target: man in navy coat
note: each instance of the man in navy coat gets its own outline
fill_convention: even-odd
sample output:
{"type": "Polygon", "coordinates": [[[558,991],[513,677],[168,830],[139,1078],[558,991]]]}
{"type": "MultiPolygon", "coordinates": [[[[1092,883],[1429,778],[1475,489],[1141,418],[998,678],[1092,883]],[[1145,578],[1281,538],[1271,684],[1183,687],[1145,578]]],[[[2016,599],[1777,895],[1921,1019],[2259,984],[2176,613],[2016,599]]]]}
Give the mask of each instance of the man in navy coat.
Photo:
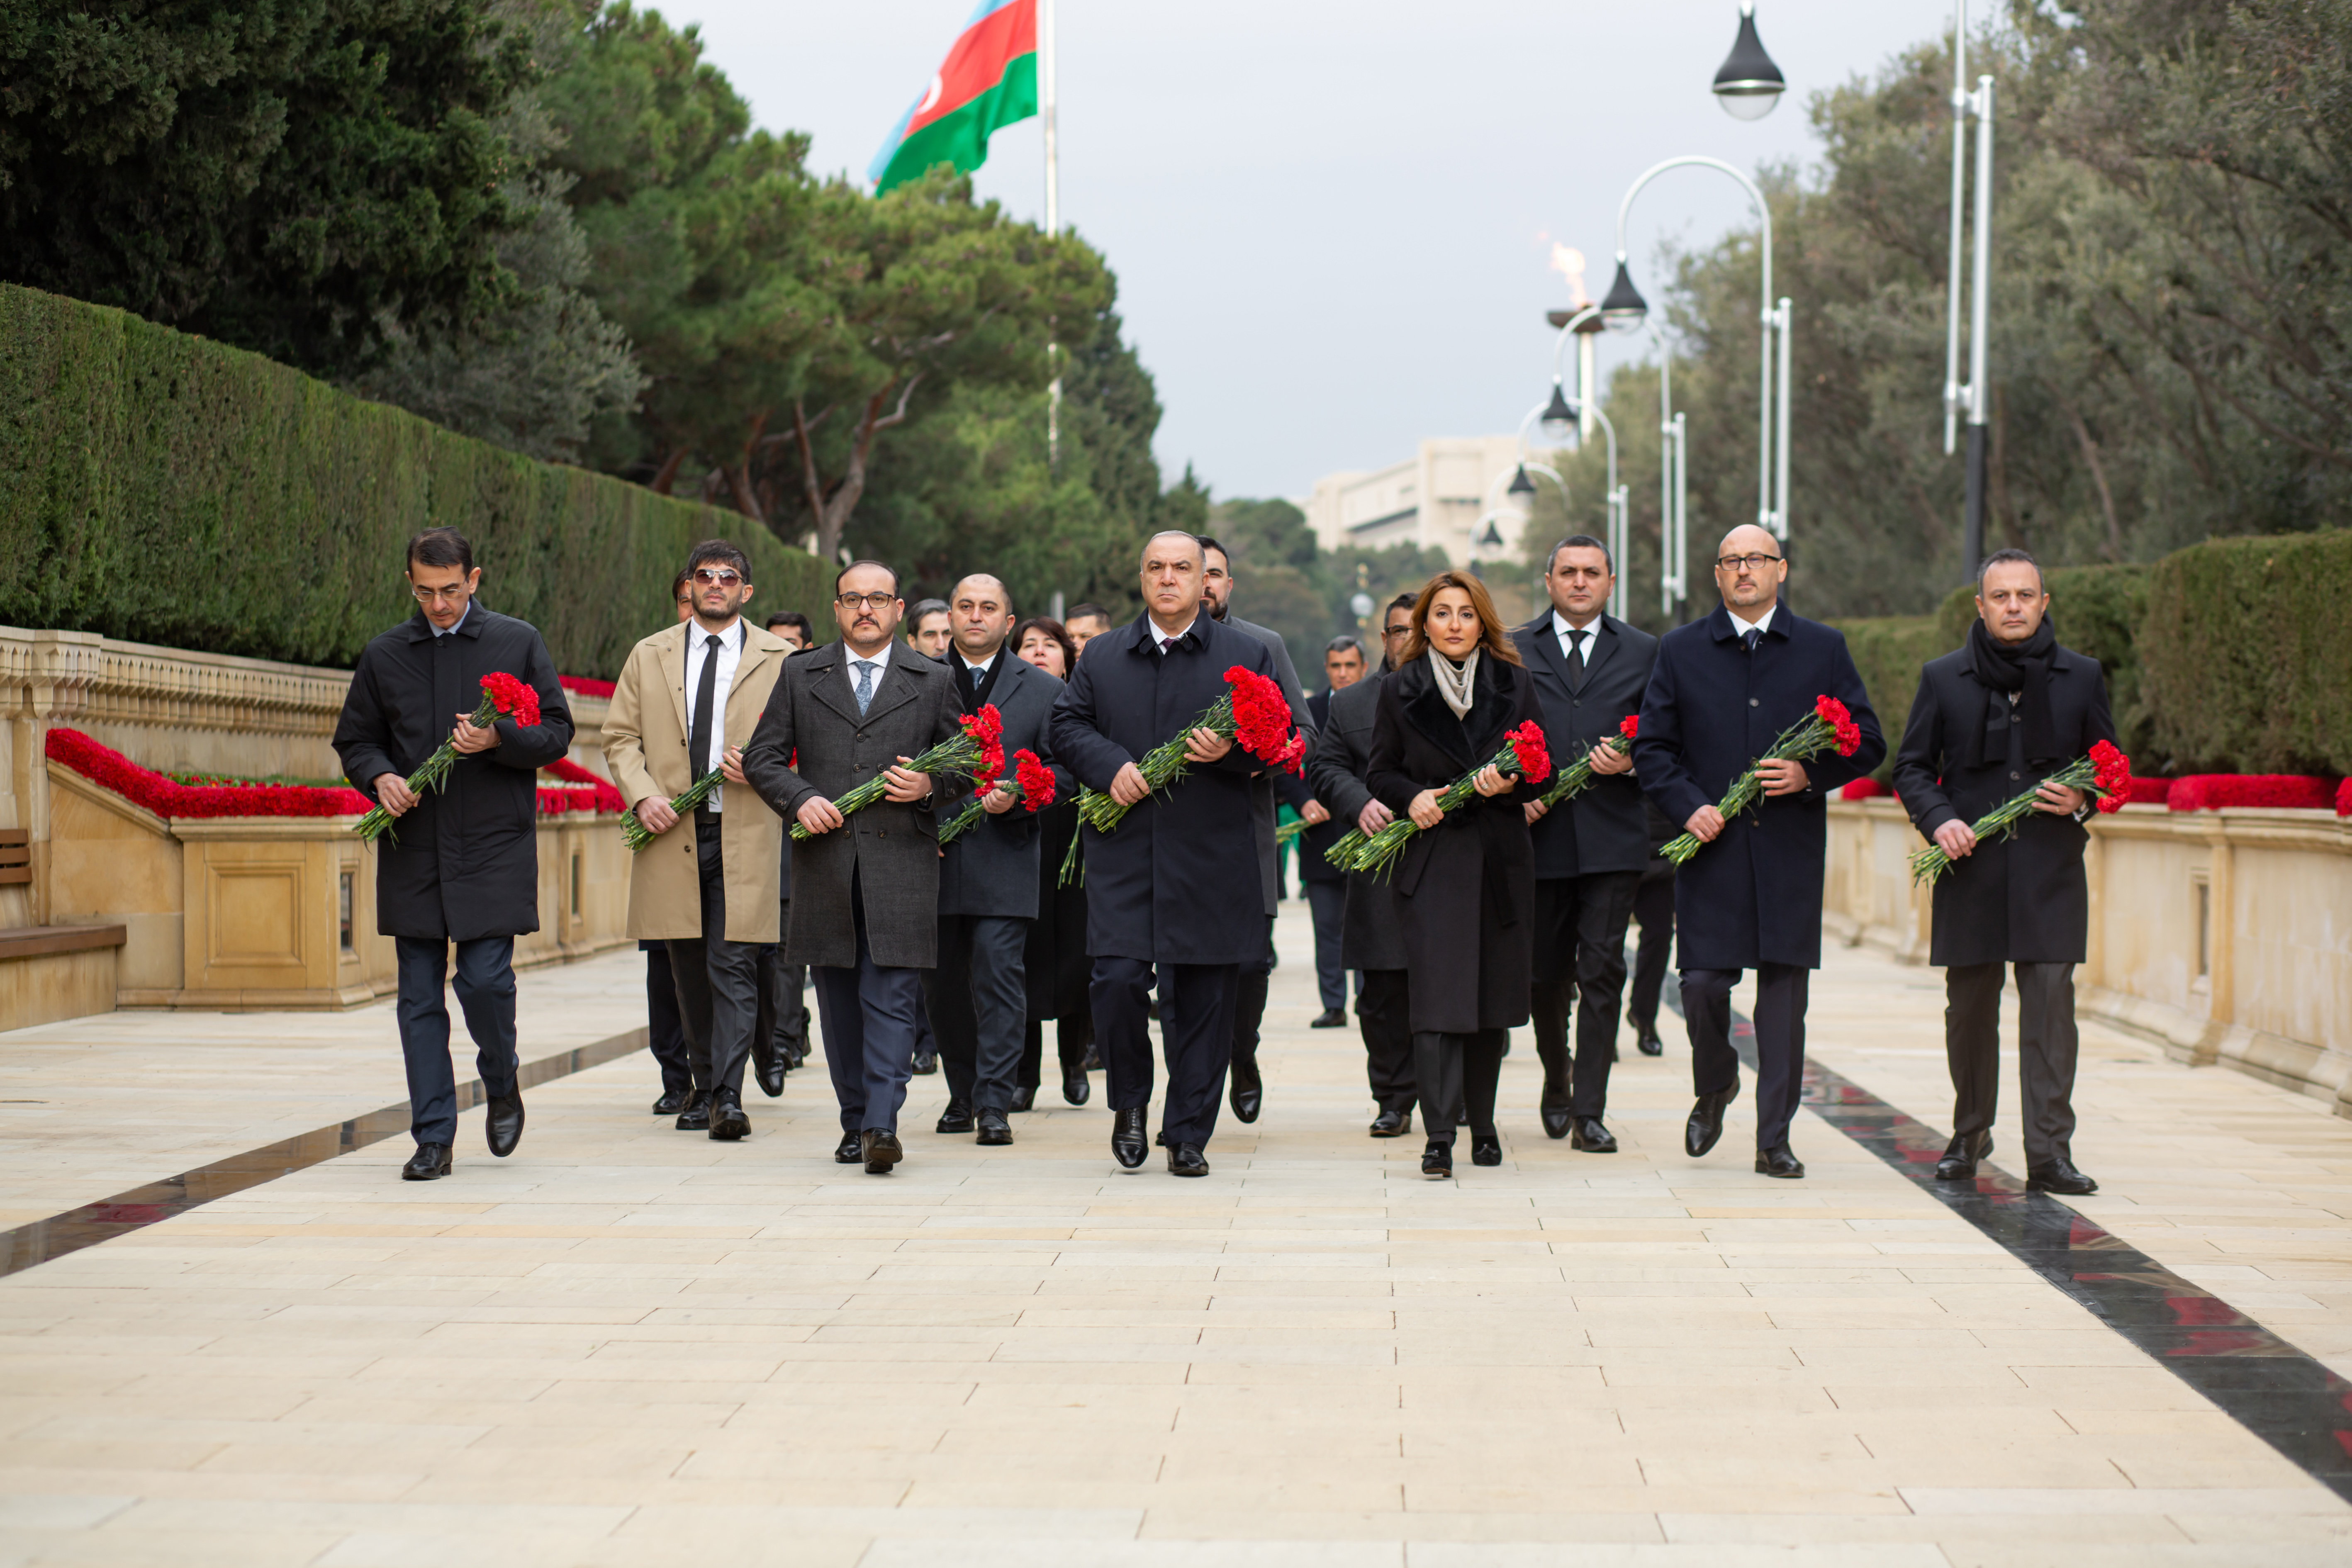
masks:
{"type": "Polygon", "coordinates": [[[1157,964],[1161,986],[1160,1021],[1169,1082],[1160,1131],[1173,1174],[1207,1175],[1203,1149],[1213,1129],[1231,1050],[1241,966],[1263,959],[1266,936],[1255,878],[1257,846],[1251,777],[1265,766],[1226,737],[1195,728],[1186,739],[1187,773],[1156,796],[1136,765],[1150,749],[1178,735],[1228,690],[1223,675],[1236,666],[1274,680],[1276,662],[1264,641],[1216,621],[1202,606],[1205,551],[1191,533],[1158,533],[1144,544],[1141,588],[1147,613],[1130,625],[1090,639],[1056,705],[1051,733],[1056,757],[1084,784],[1130,806],[1109,834],[1082,826],[1094,1019],[1107,1068],[1114,1156],[1124,1169],[1139,1168],[1148,1152],[1144,1126],[1154,1079],[1146,1014],[1157,964]]]}
{"type": "Polygon", "coordinates": [[[1730,1042],[1729,993],[1746,969],[1758,970],[1754,1025],[1759,1062],[1756,1171],[1774,1177],[1803,1176],[1788,1140],[1800,1093],[1810,971],[1819,966],[1827,798],[1838,785],[1871,773],[1885,753],[1885,741],[1842,633],[1796,616],[1777,602],[1789,566],[1773,534],[1750,523],[1726,534],[1714,566],[1721,607],[1661,638],[1633,753],[1643,790],[1668,817],[1704,842],[1677,873],[1675,907],[1685,1016],[1691,1041],[1696,1103],[1685,1130],[1685,1151],[1696,1159],[1711,1149],[1721,1134],[1724,1110],[1738,1091],[1738,1063],[1730,1042]],[[1824,693],[1844,704],[1863,735],[1854,754],[1760,763],[1764,797],[1736,819],[1726,821],[1715,803],[1780,732],[1807,717],[1824,693]]]}

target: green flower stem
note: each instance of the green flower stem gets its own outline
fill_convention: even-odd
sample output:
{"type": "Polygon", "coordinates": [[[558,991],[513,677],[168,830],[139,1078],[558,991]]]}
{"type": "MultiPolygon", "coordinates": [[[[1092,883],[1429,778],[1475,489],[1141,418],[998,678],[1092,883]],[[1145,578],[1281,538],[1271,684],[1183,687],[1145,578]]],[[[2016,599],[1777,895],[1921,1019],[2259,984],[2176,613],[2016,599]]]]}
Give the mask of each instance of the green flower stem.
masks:
{"type": "MultiPolygon", "coordinates": [[[[978,767],[982,754],[980,744],[967,732],[931,747],[906,765],[908,771],[936,778],[959,773],[969,778],[978,767]]],[[[887,769],[833,800],[834,806],[845,817],[885,798],[887,784],[887,769]]],[[[796,821],[790,826],[790,837],[795,842],[805,842],[814,836],[796,821]]]]}
{"type": "MultiPolygon", "coordinates": [[[[2040,784],[2006,801],[1973,823],[1970,828],[1979,842],[2011,837],[2019,824],[2035,810],[2040,784]]],[[[1940,846],[1932,844],[1909,858],[1913,882],[1932,881],[1950,869],[1954,862],[1940,846]]],[[[2090,759],[2084,756],[2043,781],[2085,791],[2095,798],[2104,798],[2104,794],[2095,787],[2096,766],[2090,759]]]]}
{"type": "MultiPolygon", "coordinates": [[[[446,779],[457,756],[453,742],[446,740],[405,782],[412,792],[421,797],[427,793],[439,794],[446,788],[446,779]]],[[[352,830],[364,841],[372,843],[390,831],[396,818],[380,804],[363,816],[352,830]]],[[[498,711],[492,699],[486,692],[476,710],[469,717],[468,722],[476,728],[487,728],[494,722],[498,711]]]]}
{"type": "MultiPolygon", "coordinates": [[[[1588,753],[1570,766],[1559,772],[1552,785],[1538,798],[1538,804],[1548,809],[1581,793],[1596,776],[1588,753]]],[[[1606,742],[1619,755],[1629,753],[1632,742],[1621,734],[1606,742]]]]}
{"type": "MultiPolygon", "coordinates": [[[[715,766],[671,801],[670,805],[681,819],[688,817],[707,802],[720,782],[721,771],[715,766]]],[[[660,837],[646,827],[638,819],[633,805],[622,815],[621,829],[625,843],[633,854],[640,852],[660,837]]]]}
{"type": "MultiPolygon", "coordinates": [[[[1757,770],[1762,761],[1806,761],[1834,746],[1836,739],[1835,728],[1817,715],[1809,716],[1782,732],[1757,763],[1738,775],[1717,806],[1727,825],[1760,798],[1764,791],[1757,770]]],[[[1658,852],[1675,866],[1685,864],[1706,843],[1687,831],[1664,845],[1658,852]]]]}
{"type": "MultiPolygon", "coordinates": [[[[1386,874],[1412,837],[1422,830],[1407,816],[1400,815],[1379,833],[1362,841],[1341,868],[1345,869],[1386,874]]],[[[1476,793],[1475,781],[1479,769],[1473,769],[1452,783],[1438,795],[1436,803],[1441,812],[1449,814],[1476,793]]],[[[1489,763],[1508,777],[1518,777],[1519,767],[1516,751],[1507,742],[1489,763]]],[[[1326,858],[1337,865],[1337,846],[1326,858]]]]}

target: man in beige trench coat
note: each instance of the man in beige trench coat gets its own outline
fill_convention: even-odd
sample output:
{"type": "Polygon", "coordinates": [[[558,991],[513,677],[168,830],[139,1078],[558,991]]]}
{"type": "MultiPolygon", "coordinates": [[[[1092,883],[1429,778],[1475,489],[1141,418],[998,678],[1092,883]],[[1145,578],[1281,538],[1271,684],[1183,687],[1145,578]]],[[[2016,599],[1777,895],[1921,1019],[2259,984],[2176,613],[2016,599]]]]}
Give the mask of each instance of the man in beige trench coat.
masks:
{"type": "Polygon", "coordinates": [[[660,836],[633,859],[627,935],[667,942],[693,1078],[693,1094],[675,1125],[720,1140],[740,1139],[750,1131],[740,1090],[758,1019],[758,948],[778,941],[782,823],[744,780],[740,763],[792,647],[741,615],[752,594],[748,558],[728,542],[713,539],[695,547],[688,568],[693,618],[643,639],[632,651],[614,693],[604,731],[607,768],[641,824],[660,836]],[[725,781],[688,822],[668,803],[715,765],[725,781]]]}

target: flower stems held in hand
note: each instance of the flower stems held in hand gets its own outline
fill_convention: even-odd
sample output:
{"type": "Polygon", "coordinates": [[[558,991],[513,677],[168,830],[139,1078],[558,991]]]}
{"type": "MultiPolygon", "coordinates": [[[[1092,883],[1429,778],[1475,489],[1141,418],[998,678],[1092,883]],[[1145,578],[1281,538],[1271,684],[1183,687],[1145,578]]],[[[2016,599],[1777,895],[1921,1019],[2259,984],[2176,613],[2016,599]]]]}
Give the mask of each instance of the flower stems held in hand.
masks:
{"type": "MultiPolygon", "coordinates": [[[[1851,756],[1860,744],[1861,733],[1843,704],[1826,695],[1820,695],[1810,715],[1781,732],[1759,761],[1805,761],[1832,749],[1841,756],[1851,756]]],[[[1761,797],[1763,788],[1756,764],[1752,764],[1737,778],[1717,806],[1727,824],[1761,797]]],[[[1686,832],[1663,845],[1659,853],[1676,866],[1686,863],[1706,843],[1694,834],[1686,832]]]]}
{"type": "MultiPolygon", "coordinates": [[[[1327,860],[1349,871],[1387,872],[1412,837],[1422,830],[1407,816],[1401,816],[1368,840],[1358,832],[1343,837],[1341,845],[1353,837],[1360,841],[1345,863],[1337,858],[1339,845],[1327,854],[1327,860]]],[[[1538,784],[1551,774],[1551,763],[1539,726],[1530,720],[1510,731],[1504,746],[1488,763],[1506,775],[1538,784]]],[[[1454,781],[1437,795],[1438,809],[1449,814],[1476,793],[1476,777],[1483,769],[1475,768],[1454,781]]]]}
{"type": "MultiPolygon", "coordinates": [[[[2129,758],[2108,742],[2095,742],[2089,753],[2050,776],[2044,783],[2084,791],[2095,798],[2100,813],[2117,812],[2129,797],[2131,780],[2129,758]]],[[[1980,842],[2011,836],[2019,824],[2036,809],[2039,786],[2014,796],[1971,824],[1971,831],[1980,842]]],[[[1931,845],[1909,858],[1913,882],[1932,881],[1951,868],[1953,860],[1939,845],[1931,845]]]]}
{"type": "MultiPolygon", "coordinates": [[[[1015,765],[1013,785],[1015,799],[1031,815],[1052,804],[1055,795],[1053,773],[1033,752],[1023,748],[1014,753],[1015,765]]],[[[936,842],[944,847],[975,826],[986,813],[983,798],[992,785],[976,785],[975,795],[958,816],[940,829],[936,842]]]]}
{"type": "MultiPolygon", "coordinates": [[[[1537,804],[1548,809],[1578,795],[1591,784],[1595,774],[1589,753],[1559,772],[1554,783],[1538,800],[1537,804]]],[[[1638,715],[1627,715],[1620,723],[1618,734],[1605,742],[1620,755],[1628,754],[1638,731],[1638,715]]]]}
{"type": "MultiPolygon", "coordinates": [[[[721,770],[715,766],[668,803],[681,819],[690,818],[693,813],[706,804],[721,781],[721,770]]],[[[635,807],[624,812],[621,826],[625,843],[633,854],[640,852],[660,837],[639,822],[635,807]]]]}
{"type": "MultiPolygon", "coordinates": [[[[908,771],[930,776],[950,773],[969,776],[975,788],[984,789],[1003,773],[1004,758],[1001,743],[1002,718],[994,704],[984,704],[976,714],[960,716],[961,734],[935,745],[904,765],[908,771]]],[[[845,817],[884,798],[887,788],[887,769],[835,799],[832,804],[845,817]]],[[[789,830],[793,841],[804,842],[815,836],[796,821],[789,830]]]]}
{"type": "MultiPolygon", "coordinates": [[[[522,727],[536,727],[541,719],[537,690],[515,677],[499,671],[481,677],[482,700],[467,721],[476,728],[489,728],[500,715],[511,717],[522,727]]],[[[444,741],[405,782],[410,791],[420,797],[428,793],[441,793],[457,755],[453,741],[444,741]]],[[[380,804],[363,816],[352,830],[365,841],[372,843],[390,830],[396,817],[380,804]]]]}

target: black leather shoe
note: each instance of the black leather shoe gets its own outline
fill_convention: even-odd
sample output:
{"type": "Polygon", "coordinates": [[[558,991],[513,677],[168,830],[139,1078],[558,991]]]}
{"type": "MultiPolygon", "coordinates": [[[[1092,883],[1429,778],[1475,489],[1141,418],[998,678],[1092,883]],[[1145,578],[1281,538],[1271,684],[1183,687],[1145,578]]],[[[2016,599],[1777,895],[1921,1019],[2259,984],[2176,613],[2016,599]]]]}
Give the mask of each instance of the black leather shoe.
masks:
{"type": "Polygon", "coordinates": [[[903,1150],[894,1131],[887,1129],[867,1129],[861,1133],[862,1153],[866,1173],[876,1174],[887,1174],[903,1157],[903,1150]]]}
{"type": "Polygon", "coordinates": [[[1638,1035],[1637,1048],[1643,1055],[1655,1058],[1663,1055],[1663,1041],[1654,1028],[1643,1028],[1638,1035]]]}
{"type": "Polygon", "coordinates": [[[1598,1117],[1580,1117],[1575,1119],[1570,1148],[1578,1151],[1599,1153],[1613,1153],[1619,1152],[1618,1142],[1598,1117]]]}
{"type": "Polygon", "coordinates": [[[435,1143],[420,1143],[412,1158],[402,1168],[401,1178],[409,1181],[428,1181],[450,1175],[453,1164],[451,1146],[446,1144],[435,1143]]]}
{"type": "Polygon", "coordinates": [[[1003,1113],[993,1110],[982,1110],[977,1117],[977,1144],[984,1146],[1001,1146],[1012,1144],[1014,1141],[1008,1121],[1003,1113]]]}
{"type": "Polygon", "coordinates": [[[1033,1110],[1037,1090],[1034,1085],[1016,1087],[1011,1100],[1011,1110],[1018,1112],[1027,1112],[1033,1110]]]}
{"type": "Polygon", "coordinates": [[[1394,1138],[1410,1133],[1412,1121],[1411,1112],[1383,1110],[1372,1121],[1370,1128],[1370,1135],[1375,1138],[1394,1138]]]}
{"type": "Polygon", "coordinates": [[[651,1113],[657,1117],[675,1117],[686,1108],[690,1097],[689,1090],[666,1090],[652,1105],[651,1113]]]}
{"type": "Polygon", "coordinates": [[[1975,1178],[1977,1164],[1990,1154],[1993,1140],[1989,1131],[1973,1135],[1955,1135],[1935,1168],[1935,1179],[1948,1182],[1969,1180],[1975,1178]]]}
{"type": "Polygon", "coordinates": [[[1168,1145],[1164,1129],[1154,1133],[1152,1142],[1154,1147],[1164,1148],[1168,1145]]]}
{"type": "Polygon", "coordinates": [[[914,1076],[929,1076],[936,1073],[939,1069],[937,1052],[919,1052],[912,1058],[911,1071],[914,1076]]]}
{"type": "Polygon", "coordinates": [[[1087,1047],[1085,1059],[1082,1065],[1082,1069],[1087,1072],[1105,1070],[1105,1064],[1097,1047],[1090,1042],[1087,1047]]]}
{"type": "Polygon", "coordinates": [[[787,1042],[784,1051],[788,1070],[797,1070],[805,1064],[809,1053],[805,1039],[787,1042]]]}
{"type": "Polygon", "coordinates": [[[707,1131],[710,1125],[710,1097],[703,1091],[695,1090],[674,1123],[676,1130],[707,1131]]]}
{"type": "Polygon", "coordinates": [[[2098,1186],[2095,1180],[2073,1166],[2069,1159],[2063,1156],[2043,1165],[2029,1169],[2027,1185],[2029,1191],[2047,1192],[2063,1195],[2086,1195],[2097,1192],[2098,1186]]]}
{"type": "Polygon", "coordinates": [[[525,1127],[525,1110],[519,1086],[503,1096],[495,1096],[488,1099],[486,1123],[488,1145],[493,1156],[503,1158],[510,1154],[518,1145],[525,1127]]]}
{"type": "Polygon", "coordinates": [[[1348,1021],[1344,1009],[1333,1008],[1325,1011],[1310,1022],[1309,1027],[1316,1029],[1345,1027],[1348,1021]]]}
{"type": "Polygon", "coordinates": [[[709,1136],[715,1141],[738,1142],[749,1133],[751,1126],[735,1090],[722,1087],[716,1093],[710,1111],[709,1136]]]}
{"type": "Polygon", "coordinates": [[[1089,1101],[1091,1091],[1090,1080],[1083,1070],[1065,1072],[1062,1094],[1066,1104],[1082,1107],[1089,1101]]]}
{"type": "Polygon", "coordinates": [[[1572,1118],[1570,1109],[1564,1105],[1539,1105],[1539,1119],[1547,1137],[1556,1140],[1565,1137],[1570,1133],[1572,1118]]]}
{"type": "Polygon", "coordinates": [[[1731,1089],[1718,1093],[1702,1095],[1697,1098],[1685,1127],[1685,1152],[1692,1158],[1701,1158],[1713,1148],[1722,1134],[1725,1109],[1738,1098],[1738,1088],[1736,1083],[1731,1089]]]}
{"type": "Polygon", "coordinates": [[[1495,1136],[1473,1137],[1472,1143],[1472,1162],[1475,1166],[1496,1167],[1502,1163],[1503,1156],[1499,1138],[1495,1136]]]}
{"type": "Polygon", "coordinates": [[[834,1153],[836,1163],[854,1164],[861,1163],[863,1159],[863,1134],[857,1131],[846,1131],[834,1153]]]}
{"type": "Polygon", "coordinates": [[[1449,1179],[1453,1176],[1452,1145],[1433,1141],[1426,1145],[1421,1163],[1421,1173],[1428,1179],[1449,1179]]]}
{"type": "Polygon", "coordinates": [[[1168,1167],[1171,1173],[1181,1177],[1205,1177],[1211,1171],[1200,1144],[1180,1143],[1170,1146],[1167,1152],[1168,1167]]]}
{"type": "Polygon", "coordinates": [[[950,1099],[934,1130],[940,1134],[961,1134],[975,1131],[976,1123],[971,1107],[961,1100],[950,1099]]]}
{"type": "Polygon", "coordinates": [[[1111,1145],[1115,1159],[1122,1169],[1131,1171],[1140,1167],[1148,1154],[1145,1132],[1147,1111],[1144,1106],[1115,1111],[1111,1145]]]}
{"type": "Polygon", "coordinates": [[[785,1072],[789,1069],[783,1054],[776,1048],[773,1039],[772,1035],[764,1042],[757,1038],[752,1042],[751,1058],[755,1080],[761,1092],[770,1098],[780,1097],[783,1090],[785,1072]]]}
{"type": "Polygon", "coordinates": [[[1804,1166],[1794,1155],[1789,1144],[1784,1142],[1771,1149],[1758,1151],[1754,1168],[1756,1173],[1780,1179],[1801,1179],[1805,1173],[1804,1166]]]}
{"type": "Polygon", "coordinates": [[[1263,1102],[1263,1080],[1256,1060],[1252,1058],[1235,1058],[1232,1063],[1229,1100],[1234,1114],[1243,1123],[1254,1123],[1259,1116],[1263,1102]]]}

